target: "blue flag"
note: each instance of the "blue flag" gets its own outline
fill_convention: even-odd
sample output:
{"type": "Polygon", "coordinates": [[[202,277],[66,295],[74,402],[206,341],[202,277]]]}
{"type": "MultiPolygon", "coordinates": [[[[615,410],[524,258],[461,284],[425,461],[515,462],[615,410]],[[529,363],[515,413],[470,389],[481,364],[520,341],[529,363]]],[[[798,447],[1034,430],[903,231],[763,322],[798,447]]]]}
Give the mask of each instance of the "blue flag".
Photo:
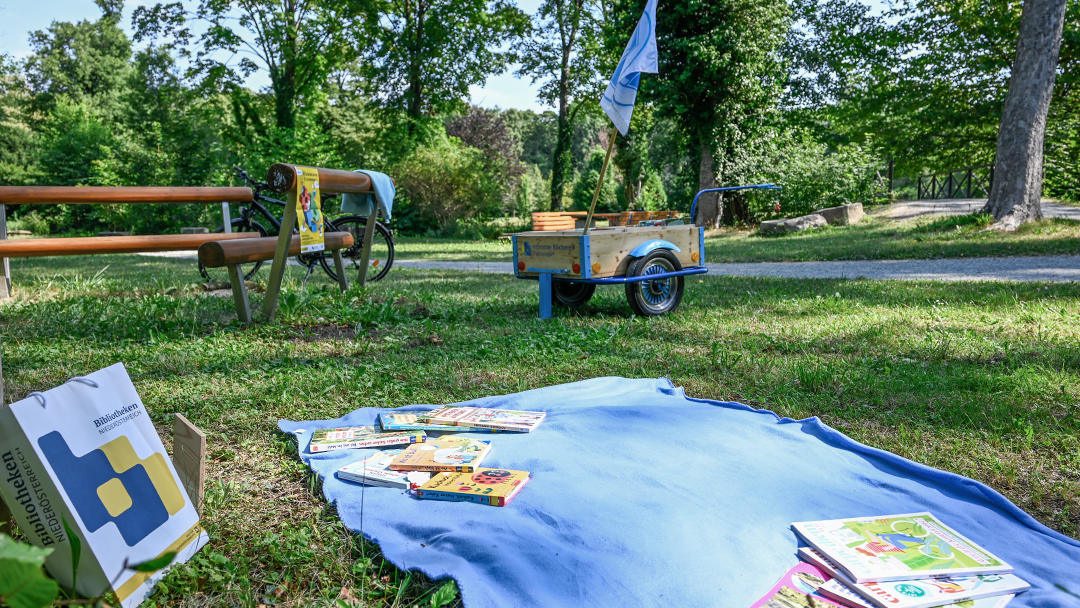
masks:
{"type": "Polygon", "coordinates": [[[649,0],[642,16],[601,99],[600,105],[622,135],[626,135],[629,128],[638,90],[641,73],[658,73],[658,55],[655,29],[657,0],[649,0]]]}

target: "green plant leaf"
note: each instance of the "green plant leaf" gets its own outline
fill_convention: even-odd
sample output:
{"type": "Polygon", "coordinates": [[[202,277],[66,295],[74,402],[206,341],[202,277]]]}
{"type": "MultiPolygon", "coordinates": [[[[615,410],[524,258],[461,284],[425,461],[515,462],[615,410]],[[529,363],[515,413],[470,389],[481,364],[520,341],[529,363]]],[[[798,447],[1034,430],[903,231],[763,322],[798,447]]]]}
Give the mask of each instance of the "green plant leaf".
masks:
{"type": "Polygon", "coordinates": [[[163,568],[171,564],[175,558],[177,554],[176,552],[167,552],[159,557],[139,564],[129,564],[127,568],[140,572],[154,572],[163,568]]]}
{"type": "Polygon", "coordinates": [[[71,592],[73,596],[77,593],[76,588],[78,570],[81,554],[81,539],[74,533],[66,520],[62,515],[62,520],[63,526],[68,537],[69,545],[71,550],[72,568],[72,575],[71,592]]]}
{"type": "Polygon", "coordinates": [[[0,559],[6,559],[30,563],[39,566],[43,565],[46,557],[54,551],[50,548],[38,548],[28,544],[17,542],[8,535],[0,533],[0,559]]]}
{"type": "Polygon", "coordinates": [[[53,550],[41,549],[15,541],[6,535],[0,534],[0,605],[12,608],[40,608],[50,605],[57,596],[58,586],[56,582],[45,575],[42,569],[45,557],[53,550]]]}
{"type": "Polygon", "coordinates": [[[457,596],[458,590],[455,582],[451,580],[438,589],[431,597],[430,604],[432,608],[441,608],[453,602],[457,596]]]}

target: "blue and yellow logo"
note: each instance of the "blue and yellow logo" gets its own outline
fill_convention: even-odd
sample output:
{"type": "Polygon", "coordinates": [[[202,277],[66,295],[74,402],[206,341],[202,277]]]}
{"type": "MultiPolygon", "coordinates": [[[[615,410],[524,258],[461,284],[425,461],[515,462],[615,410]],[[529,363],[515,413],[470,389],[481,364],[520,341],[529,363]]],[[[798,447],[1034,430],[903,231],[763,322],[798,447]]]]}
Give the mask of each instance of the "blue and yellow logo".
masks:
{"type": "Polygon", "coordinates": [[[164,455],[156,452],[145,459],[139,459],[127,437],[122,436],[82,456],[75,456],[60,433],[55,431],[42,436],[38,441],[39,445],[88,530],[93,533],[107,523],[114,522],[128,547],[136,545],[183,508],[186,503],[185,496],[175,482],[164,455]]]}

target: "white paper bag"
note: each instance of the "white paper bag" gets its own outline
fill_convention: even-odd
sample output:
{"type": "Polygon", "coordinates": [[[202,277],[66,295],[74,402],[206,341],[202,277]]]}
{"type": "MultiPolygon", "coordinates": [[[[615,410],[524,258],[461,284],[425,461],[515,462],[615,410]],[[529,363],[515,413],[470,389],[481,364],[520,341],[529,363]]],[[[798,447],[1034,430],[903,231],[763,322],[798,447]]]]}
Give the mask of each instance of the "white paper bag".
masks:
{"type": "Polygon", "coordinates": [[[78,593],[93,598],[112,588],[125,608],[133,608],[148,596],[165,572],[144,573],[125,568],[125,563],[141,564],[169,552],[178,553],[174,563],[184,562],[209,541],[197,514],[122,363],[79,378],[42,393],[35,393],[6,408],[0,407],[0,493],[14,514],[21,531],[37,546],[55,549],[46,560],[46,569],[62,585],[70,589],[72,579],[71,552],[63,521],[83,540],[77,580],[78,593]]]}

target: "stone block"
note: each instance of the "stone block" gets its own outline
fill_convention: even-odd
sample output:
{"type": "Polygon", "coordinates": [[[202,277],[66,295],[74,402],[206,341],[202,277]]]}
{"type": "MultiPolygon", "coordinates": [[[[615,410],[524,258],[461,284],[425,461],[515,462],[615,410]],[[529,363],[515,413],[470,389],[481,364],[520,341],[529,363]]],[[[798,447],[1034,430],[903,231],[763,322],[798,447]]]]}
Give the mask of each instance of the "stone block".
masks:
{"type": "Polygon", "coordinates": [[[856,223],[865,216],[862,203],[855,203],[818,210],[813,213],[820,215],[825,218],[829,225],[848,225],[856,223]]]}
{"type": "Polygon", "coordinates": [[[765,234],[779,234],[803,231],[826,226],[829,223],[820,215],[816,213],[808,215],[789,219],[764,221],[760,225],[760,231],[765,234]]]}
{"type": "Polygon", "coordinates": [[[181,234],[207,234],[210,232],[209,228],[203,227],[181,227],[181,234]]]}
{"type": "Polygon", "coordinates": [[[102,232],[98,232],[96,236],[103,237],[126,236],[130,236],[131,233],[128,231],[106,231],[102,232]]]}

